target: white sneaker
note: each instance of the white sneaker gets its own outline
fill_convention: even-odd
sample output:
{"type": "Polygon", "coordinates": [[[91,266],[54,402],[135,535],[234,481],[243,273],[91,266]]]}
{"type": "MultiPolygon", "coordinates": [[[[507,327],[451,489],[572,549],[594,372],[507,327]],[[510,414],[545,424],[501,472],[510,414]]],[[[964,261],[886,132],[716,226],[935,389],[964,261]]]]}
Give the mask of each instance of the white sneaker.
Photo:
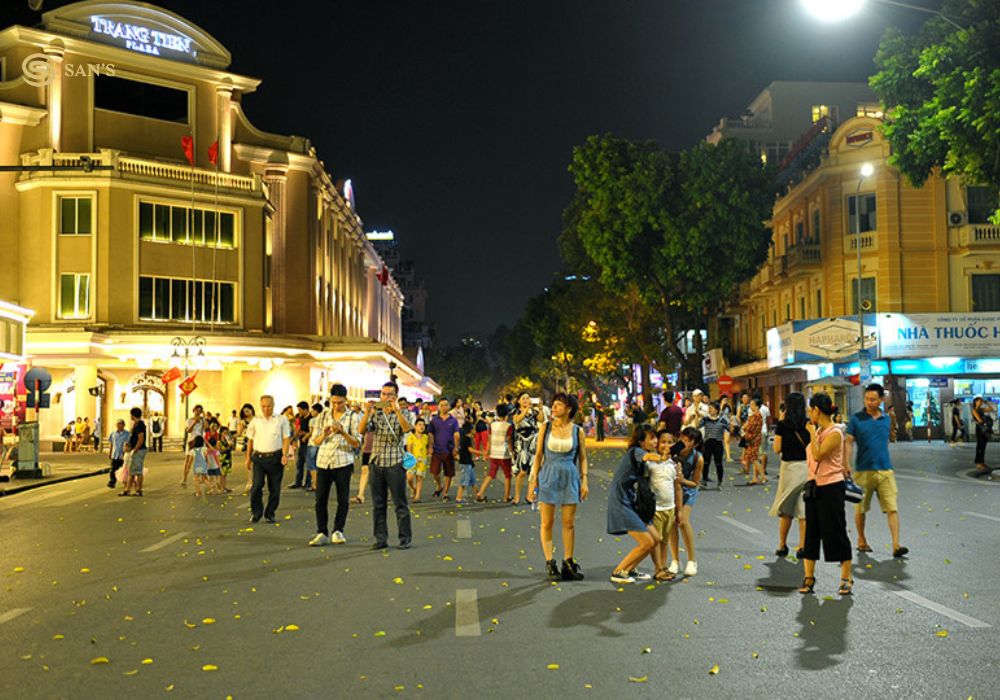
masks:
{"type": "Polygon", "coordinates": [[[685,568],[684,572],[685,576],[694,576],[697,574],[698,570],[697,562],[695,561],[689,560],[685,568]]]}
{"type": "Polygon", "coordinates": [[[674,575],[678,574],[680,570],[680,565],[678,560],[672,560],[668,568],[668,572],[674,575]]]}
{"type": "Polygon", "coordinates": [[[626,572],[620,572],[616,571],[612,573],[610,578],[611,582],[622,584],[630,584],[635,583],[635,578],[631,576],[626,572]]]}
{"type": "Polygon", "coordinates": [[[347,541],[343,533],[339,531],[335,531],[331,536],[330,541],[334,544],[345,544],[347,541]]]}
{"type": "Polygon", "coordinates": [[[629,573],[628,571],[628,576],[632,577],[637,581],[648,581],[653,578],[651,574],[633,569],[629,573]]]}
{"type": "Polygon", "coordinates": [[[330,539],[325,534],[321,533],[317,533],[315,537],[309,542],[309,546],[322,546],[326,545],[330,543],[330,539]]]}

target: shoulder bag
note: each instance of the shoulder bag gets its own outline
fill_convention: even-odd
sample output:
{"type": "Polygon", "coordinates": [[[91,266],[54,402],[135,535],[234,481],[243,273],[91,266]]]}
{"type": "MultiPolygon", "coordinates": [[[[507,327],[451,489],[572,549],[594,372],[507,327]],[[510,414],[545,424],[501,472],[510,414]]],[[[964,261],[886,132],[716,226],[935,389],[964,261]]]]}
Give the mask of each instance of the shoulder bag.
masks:
{"type": "Polygon", "coordinates": [[[648,467],[636,459],[634,451],[630,452],[633,467],[639,471],[639,477],[636,483],[635,507],[637,514],[644,523],[649,523],[654,519],[656,504],[655,495],[652,490],[650,482],[650,477],[648,467]]]}

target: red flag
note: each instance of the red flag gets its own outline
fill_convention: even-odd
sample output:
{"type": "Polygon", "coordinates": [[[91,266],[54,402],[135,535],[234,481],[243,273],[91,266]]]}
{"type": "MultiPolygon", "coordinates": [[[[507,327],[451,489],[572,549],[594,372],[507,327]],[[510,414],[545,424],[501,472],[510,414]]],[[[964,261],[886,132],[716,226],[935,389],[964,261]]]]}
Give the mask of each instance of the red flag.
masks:
{"type": "Polygon", "coordinates": [[[161,375],[161,380],[166,384],[167,384],[181,377],[182,373],[177,367],[172,367],[161,375]]]}
{"type": "Polygon", "coordinates": [[[195,374],[187,377],[180,383],[179,387],[184,394],[187,395],[191,394],[198,387],[194,380],[197,374],[197,370],[195,374]]]}
{"type": "Polygon", "coordinates": [[[378,274],[377,278],[383,286],[386,286],[389,278],[389,270],[384,264],[381,270],[378,274]]]}
{"type": "Polygon", "coordinates": [[[213,165],[217,165],[219,144],[216,140],[208,149],[208,156],[209,162],[213,165]]]}
{"type": "Polygon", "coordinates": [[[183,150],[186,158],[190,165],[194,166],[194,143],[193,136],[188,135],[182,137],[181,141],[183,150]]]}

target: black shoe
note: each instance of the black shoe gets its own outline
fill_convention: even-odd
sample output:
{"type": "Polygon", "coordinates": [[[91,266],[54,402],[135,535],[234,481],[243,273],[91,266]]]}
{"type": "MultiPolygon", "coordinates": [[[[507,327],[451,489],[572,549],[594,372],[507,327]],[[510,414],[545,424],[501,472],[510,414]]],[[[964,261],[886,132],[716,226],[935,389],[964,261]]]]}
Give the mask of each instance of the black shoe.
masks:
{"type": "Polygon", "coordinates": [[[798,548],[795,553],[796,558],[800,560],[801,560],[804,552],[804,548],[798,548]]]}
{"type": "Polygon", "coordinates": [[[550,580],[561,580],[562,576],[556,561],[553,559],[546,562],[547,575],[550,580]]]}
{"type": "Polygon", "coordinates": [[[411,548],[411,542],[407,541],[405,542],[400,542],[398,546],[398,549],[402,550],[406,550],[411,548]]]}
{"type": "Polygon", "coordinates": [[[785,546],[775,550],[775,555],[779,557],[786,557],[789,552],[789,547],[785,546]]]}
{"type": "Polygon", "coordinates": [[[109,481],[107,484],[107,487],[112,489],[116,488],[116,482],[109,481]]]}
{"type": "Polygon", "coordinates": [[[256,523],[260,521],[260,516],[252,516],[249,521],[251,524],[256,523]]]}
{"type": "Polygon", "coordinates": [[[388,544],[386,543],[381,543],[377,542],[371,546],[372,551],[373,550],[379,550],[388,548],[388,544]]]}
{"type": "Polygon", "coordinates": [[[893,558],[900,558],[906,556],[909,552],[907,547],[902,546],[893,551],[893,558]]]}
{"type": "Polygon", "coordinates": [[[271,524],[275,524],[276,522],[275,518],[272,516],[268,516],[264,518],[266,522],[271,524]]]}
{"type": "Polygon", "coordinates": [[[562,560],[561,576],[564,581],[575,581],[582,580],[585,576],[581,573],[579,565],[573,558],[562,560]]]}
{"type": "Polygon", "coordinates": [[[298,489],[302,488],[302,485],[300,484],[293,484],[288,487],[290,489],[298,489]]]}

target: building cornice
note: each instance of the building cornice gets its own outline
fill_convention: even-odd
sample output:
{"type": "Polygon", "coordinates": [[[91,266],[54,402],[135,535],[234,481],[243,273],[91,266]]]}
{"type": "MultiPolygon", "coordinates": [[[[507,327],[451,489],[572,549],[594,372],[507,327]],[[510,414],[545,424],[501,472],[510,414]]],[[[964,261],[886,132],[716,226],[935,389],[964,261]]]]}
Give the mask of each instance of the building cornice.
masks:
{"type": "MultiPolygon", "coordinates": [[[[0,122],[32,127],[37,126],[48,113],[47,109],[0,101],[0,122]]],[[[7,83],[0,83],[0,88],[7,84],[17,81],[7,81],[7,83]]]]}

